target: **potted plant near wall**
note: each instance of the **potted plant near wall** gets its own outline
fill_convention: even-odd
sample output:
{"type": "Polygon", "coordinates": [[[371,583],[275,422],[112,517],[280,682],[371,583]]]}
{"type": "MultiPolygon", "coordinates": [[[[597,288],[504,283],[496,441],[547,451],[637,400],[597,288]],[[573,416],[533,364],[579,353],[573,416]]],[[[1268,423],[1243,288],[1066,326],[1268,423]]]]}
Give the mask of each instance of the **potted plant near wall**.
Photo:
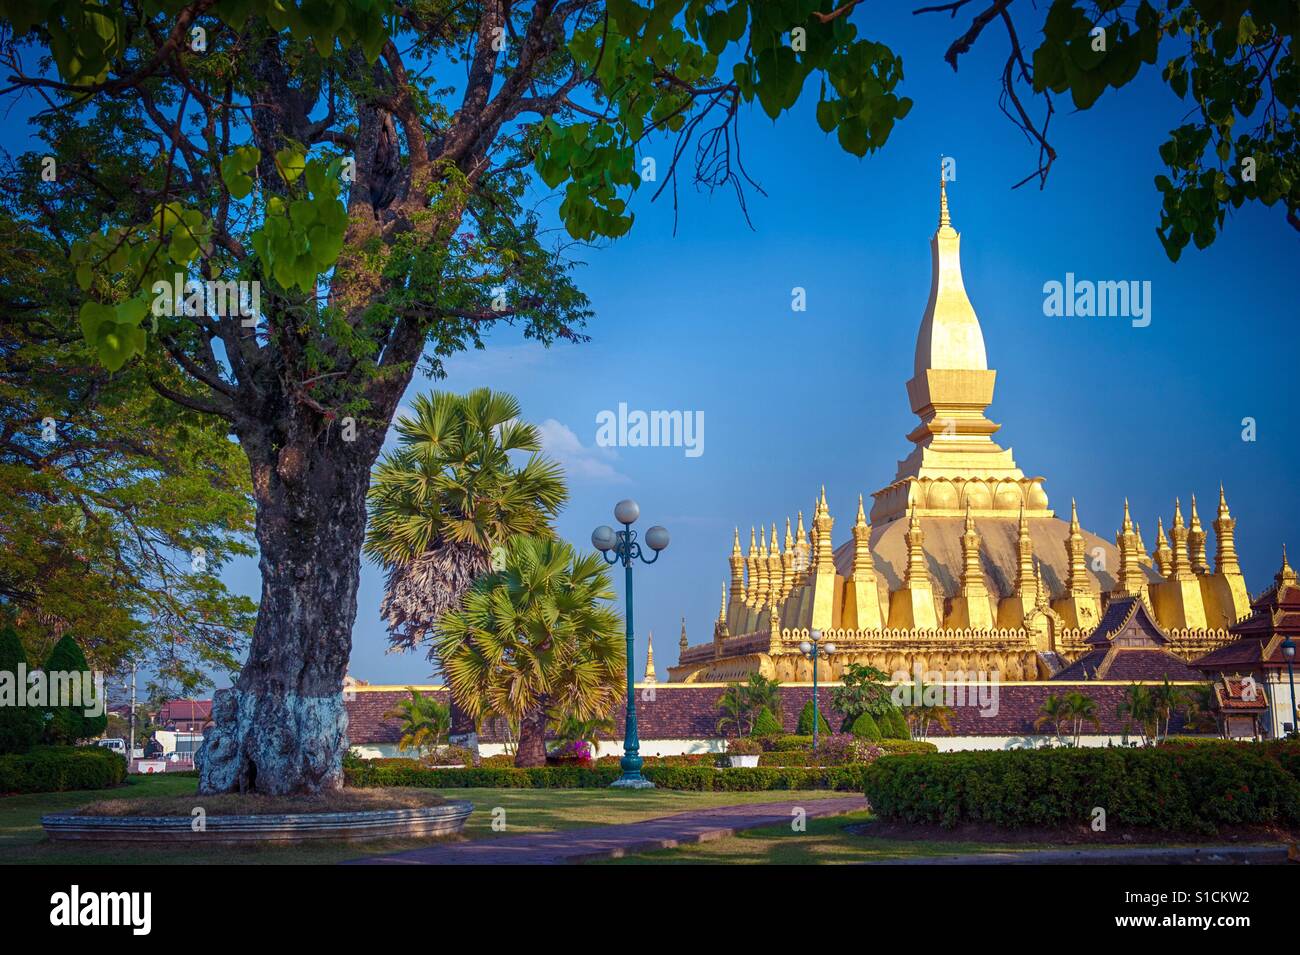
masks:
{"type": "Polygon", "coordinates": [[[760,744],[752,738],[744,737],[738,737],[727,741],[727,753],[731,767],[756,767],[762,750],[760,744]]]}

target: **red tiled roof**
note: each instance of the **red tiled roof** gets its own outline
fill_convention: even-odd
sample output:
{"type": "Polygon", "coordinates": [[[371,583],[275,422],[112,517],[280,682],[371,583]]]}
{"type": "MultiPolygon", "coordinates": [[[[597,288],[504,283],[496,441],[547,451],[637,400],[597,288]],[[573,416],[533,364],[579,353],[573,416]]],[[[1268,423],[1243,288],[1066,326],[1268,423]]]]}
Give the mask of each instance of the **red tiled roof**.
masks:
{"type": "Polygon", "coordinates": [[[1101,680],[1146,681],[1160,681],[1166,679],[1176,682],[1204,680],[1204,676],[1172,652],[1156,649],[1115,647],[1092,650],[1052,678],[1057,681],[1101,680]]]}
{"type": "Polygon", "coordinates": [[[200,722],[209,722],[211,718],[212,700],[190,700],[178,699],[166,701],[162,706],[159,712],[159,721],[164,724],[177,721],[200,722]]]}
{"type": "Polygon", "coordinates": [[[1269,708],[1264,686],[1257,683],[1253,683],[1253,699],[1246,699],[1246,687],[1252,685],[1246,683],[1246,678],[1239,675],[1230,676],[1224,675],[1214,686],[1216,702],[1221,710],[1239,712],[1264,712],[1269,708]]]}

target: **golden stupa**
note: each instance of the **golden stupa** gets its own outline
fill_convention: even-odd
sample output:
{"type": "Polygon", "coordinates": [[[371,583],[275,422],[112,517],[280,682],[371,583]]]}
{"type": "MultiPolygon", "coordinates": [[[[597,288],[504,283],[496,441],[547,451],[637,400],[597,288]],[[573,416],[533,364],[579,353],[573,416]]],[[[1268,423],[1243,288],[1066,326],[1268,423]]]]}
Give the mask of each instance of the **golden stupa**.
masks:
{"type": "Polygon", "coordinates": [[[1041,476],[1027,476],[994,437],[1000,427],[984,414],[993,400],[996,372],[989,368],[981,324],[965,290],[960,269],[960,235],[952,226],[945,187],[941,181],[939,226],[931,240],[932,286],[919,331],[908,397],[919,422],[907,437],[915,446],[887,485],[873,493],[869,516],[860,495],[850,540],[832,548],[834,520],[823,488],[814,505],[810,527],[785,517],[783,541],[775,523],[750,529],[747,554],[736,529],[729,560],[730,572],[711,643],[681,649],[671,682],[730,681],[756,672],[785,682],[811,680],[811,665],[798,650],[810,630],[819,630],[839,648],[830,664],[832,681],[852,662],[867,663],[886,671],[996,672],[1003,681],[1048,679],[1083,652],[1111,596],[1140,595],[1170,639],[1170,648],[1188,661],[1229,641],[1227,627],[1249,612],[1249,596],[1235,553],[1232,518],[1220,487],[1214,570],[1207,565],[1206,540],[1193,496],[1188,524],[1176,500],[1169,539],[1160,520],[1156,551],[1149,557],[1126,502],[1114,543],[1081,528],[1072,501],[1068,523],[1051,510],[1041,476]]]}

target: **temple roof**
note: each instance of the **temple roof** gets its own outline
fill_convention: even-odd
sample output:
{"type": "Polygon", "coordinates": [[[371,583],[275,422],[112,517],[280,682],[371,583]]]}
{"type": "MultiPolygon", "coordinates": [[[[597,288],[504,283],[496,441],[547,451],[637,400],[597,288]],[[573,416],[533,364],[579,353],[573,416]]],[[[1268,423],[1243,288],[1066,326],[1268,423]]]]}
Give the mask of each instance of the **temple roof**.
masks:
{"type": "Polygon", "coordinates": [[[1169,637],[1155,619],[1145,601],[1136,595],[1112,598],[1097,626],[1084,642],[1094,648],[1052,678],[1059,681],[1088,680],[1123,680],[1150,681],[1166,679],[1173,681],[1199,680],[1202,676],[1168,648],[1169,637]]]}

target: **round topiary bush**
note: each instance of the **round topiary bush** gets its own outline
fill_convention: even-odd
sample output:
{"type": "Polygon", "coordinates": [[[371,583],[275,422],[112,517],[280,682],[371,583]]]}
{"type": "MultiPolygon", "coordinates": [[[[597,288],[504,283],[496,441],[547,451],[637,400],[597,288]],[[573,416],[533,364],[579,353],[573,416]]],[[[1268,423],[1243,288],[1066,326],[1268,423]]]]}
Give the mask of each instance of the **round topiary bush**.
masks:
{"type": "MultiPolygon", "coordinates": [[[[810,699],[801,710],[797,725],[796,735],[803,736],[811,736],[813,731],[813,704],[810,699]]],[[[830,728],[824,716],[819,710],[817,717],[818,733],[830,735],[830,728]]]]}
{"type": "Polygon", "coordinates": [[[783,728],[769,708],[764,705],[755,720],[752,731],[753,736],[778,735],[784,732],[783,728]]]}
{"type": "Polygon", "coordinates": [[[864,739],[876,741],[882,739],[881,729],[870,713],[862,713],[854,722],[850,731],[853,736],[864,739]]]}

